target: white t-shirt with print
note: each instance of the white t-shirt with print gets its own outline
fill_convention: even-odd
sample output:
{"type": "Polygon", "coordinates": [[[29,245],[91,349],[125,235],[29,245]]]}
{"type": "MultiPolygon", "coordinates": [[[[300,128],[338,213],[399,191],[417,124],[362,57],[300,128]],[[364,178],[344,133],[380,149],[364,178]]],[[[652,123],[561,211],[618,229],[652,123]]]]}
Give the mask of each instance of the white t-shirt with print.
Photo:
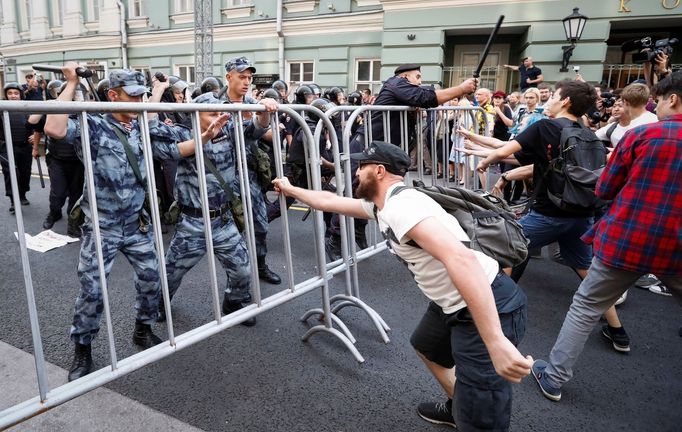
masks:
{"type": "MultiPolygon", "coordinates": [[[[420,222],[430,217],[434,217],[459,240],[464,241],[470,240],[454,216],[447,213],[441,206],[428,196],[414,189],[406,189],[391,197],[391,193],[395,187],[406,186],[402,182],[391,186],[387,192],[387,199],[383,209],[377,213],[379,228],[385,233],[389,226],[400,243],[391,242],[391,251],[407,263],[409,270],[413,273],[416,283],[426,297],[433,301],[443,309],[444,313],[450,314],[467,306],[460,293],[452,281],[444,265],[423,249],[405,244],[412,240],[405,234],[420,222]]],[[[472,250],[478,260],[486,275],[491,284],[500,270],[497,261],[478,251],[472,250]]],[[[374,206],[373,202],[363,201],[363,207],[370,218],[374,218],[374,206]]],[[[460,271],[468,271],[465,267],[460,271]]]]}

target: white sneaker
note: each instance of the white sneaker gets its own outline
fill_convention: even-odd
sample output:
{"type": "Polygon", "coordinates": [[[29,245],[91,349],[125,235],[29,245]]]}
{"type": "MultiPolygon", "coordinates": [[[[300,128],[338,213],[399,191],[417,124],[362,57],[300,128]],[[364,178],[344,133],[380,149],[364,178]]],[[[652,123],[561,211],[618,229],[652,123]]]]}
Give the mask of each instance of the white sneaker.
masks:
{"type": "Polygon", "coordinates": [[[672,296],[672,294],[665,285],[659,284],[658,285],[654,285],[648,288],[653,293],[665,296],[672,296]]]}
{"type": "Polygon", "coordinates": [[[638,279],[635,283],[635,286],[639,288],[645,289],[649,289],[649,287],[660,284],[661,282],[655,275],[651,274],[646,274],[638,279]]]}
{"type": "Polygon", "coordinates": [[[626,301],[628,292],[627,289],[619,298],[615,303],[614,305],[616,306],[620,305],[626,301]]]}

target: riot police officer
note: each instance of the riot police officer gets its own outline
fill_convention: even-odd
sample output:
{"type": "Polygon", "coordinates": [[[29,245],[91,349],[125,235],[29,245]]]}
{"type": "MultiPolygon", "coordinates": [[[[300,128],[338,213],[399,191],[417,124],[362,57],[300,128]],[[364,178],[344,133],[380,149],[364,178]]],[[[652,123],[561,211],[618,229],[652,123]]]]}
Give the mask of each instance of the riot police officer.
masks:
{"type": "MultiPolygon", "coordinates": [[[[29,141],[32,132],[27,124],[28,115],[17,112],[10,112],[9,115],[14,158],[17,177],[20,201],[21,205],[29,205],[30,203],[26,197],[26,193],[30,190],[30,180],[32,160],[31,153],[32,147],[29,141]]],[[[2,167],[5,185],[5,194],[10,198],[10,205],[9,210],[11,214],[15,213],[14,201],[12,193],[10,170],[4,131],[4,122],[0,122],[0,164],[2,167]]],[[[22,87],[17,82],[10,82],[5,85],[3,89],[5,99],[13,101],[20,101],[23,97],[22,87]]]]}

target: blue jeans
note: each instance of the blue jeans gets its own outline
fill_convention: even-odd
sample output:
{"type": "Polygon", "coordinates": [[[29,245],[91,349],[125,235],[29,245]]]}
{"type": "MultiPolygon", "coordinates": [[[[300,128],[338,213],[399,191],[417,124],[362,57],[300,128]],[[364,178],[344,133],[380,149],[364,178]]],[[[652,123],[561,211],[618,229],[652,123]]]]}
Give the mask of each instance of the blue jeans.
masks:
{"type": "MultiPolygon", "coordinates": [[[[547,216],[532,210],[519,220],[526,236],[530,242],[528,246],[529,250],[543,247],[552,243],[558,242],[563,260],[571,267],[577,270],[587,270],[590,266],[592,259],[592,247],[581,240],[581,236],[590,229],[594,222],[594,217],[582,217],[568,218],[547,216]]],[[[513,269],[512,277],[515,281],[519,280],[528,262],[528,259],[513,269]]]]}

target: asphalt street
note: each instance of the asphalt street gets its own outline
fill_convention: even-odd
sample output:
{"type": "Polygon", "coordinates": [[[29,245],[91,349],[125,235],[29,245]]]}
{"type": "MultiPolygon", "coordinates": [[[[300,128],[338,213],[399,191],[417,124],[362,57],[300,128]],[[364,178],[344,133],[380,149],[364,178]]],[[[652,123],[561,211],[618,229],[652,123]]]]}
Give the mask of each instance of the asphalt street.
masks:
{"type": "MultiPolygon", "coordinates": [[[[369,319],[358,309],[346,308],[339,314],[357,340],[357,347],[367,361],[359,365],[341,343],[330,335],[318,333],[305,343],[299,339],[314,322],[302,323],[299,319],[308,309],[321,306],[320,291],[315,291],[259,316],[254,328],[236,326],[161,361],[108,384],[106,388],[205,431],[432,431],[448,429],[426,423],[415,414],[418,402],[445,399],[442,391],[410,348],[409,336],[427,305],[407,270],[387,252],[360,263],[361,296],[389,323],[391,343],[384,345],[369,319]]],[[[556,404],[541,396],[532,377],[515,386],[512,431],[682,431],[682,366],[681,309],[672,299],[632,287],[626,302],[619,308],[622,320],[632,339],[632,351],[627,355],[616,353],[595,328],[578,363],[575,378],[563,388],[563,399],[556,404]]],[[[46,360],[68,370],[74,349],[67,336],[78,286],[76,271],[79,242],[44,253],[28,251],[46,360]]],[[[529,298],[528,328],[520,350],[537,358],[547,358],[579,281],[571,270],[546,259],[533,259],[521,283],[529,298]]],[[[2,198],[0,208],[0,340],[30,353],[32,348],[19,246],[13,234],[17,229],[14,217],[8,213],[9,200],[2,198]]],[[[212,320],[207,259],[202,260],[187,276],[173,302],[176,335],[212,320]]],[[[115,340],[121,358],[137,352],[131,340],[134,321],[132,271],[125,258],[119,255],[109,278],[115,340]]],[[[301,221],[301,211],[290,211],[295,280],[301,281],[313,275],[311,220],[301,221]]],[[[48,209],[48,189],[41,189],[37,179],[32,179],[31,204],[23,208],[27,233],[37,234],[48,209]]],[[[285,273],[281,222],[271,223],[268,261],[275,272],[285,273]]],[[[101,337],[93,344],[93,354],[99,367],[108,363],[106,338],[101,337]]],[[[343,292],[343,277],[331,280],[332,293],[343,292]]],[[[263,297],[279,292],[282,288],[263,284],[263,297]]],[[[56,232],[67,232],[64,219],[55,225],[56,232]]],[[[155,331],[165,336],[165,327],[157,324],[155,331]]],[[[224,284],[225,273],[218,271],[219,284],[224,284]]],[[[82,414],[97,417],[97,411],[82,414]]]]}

